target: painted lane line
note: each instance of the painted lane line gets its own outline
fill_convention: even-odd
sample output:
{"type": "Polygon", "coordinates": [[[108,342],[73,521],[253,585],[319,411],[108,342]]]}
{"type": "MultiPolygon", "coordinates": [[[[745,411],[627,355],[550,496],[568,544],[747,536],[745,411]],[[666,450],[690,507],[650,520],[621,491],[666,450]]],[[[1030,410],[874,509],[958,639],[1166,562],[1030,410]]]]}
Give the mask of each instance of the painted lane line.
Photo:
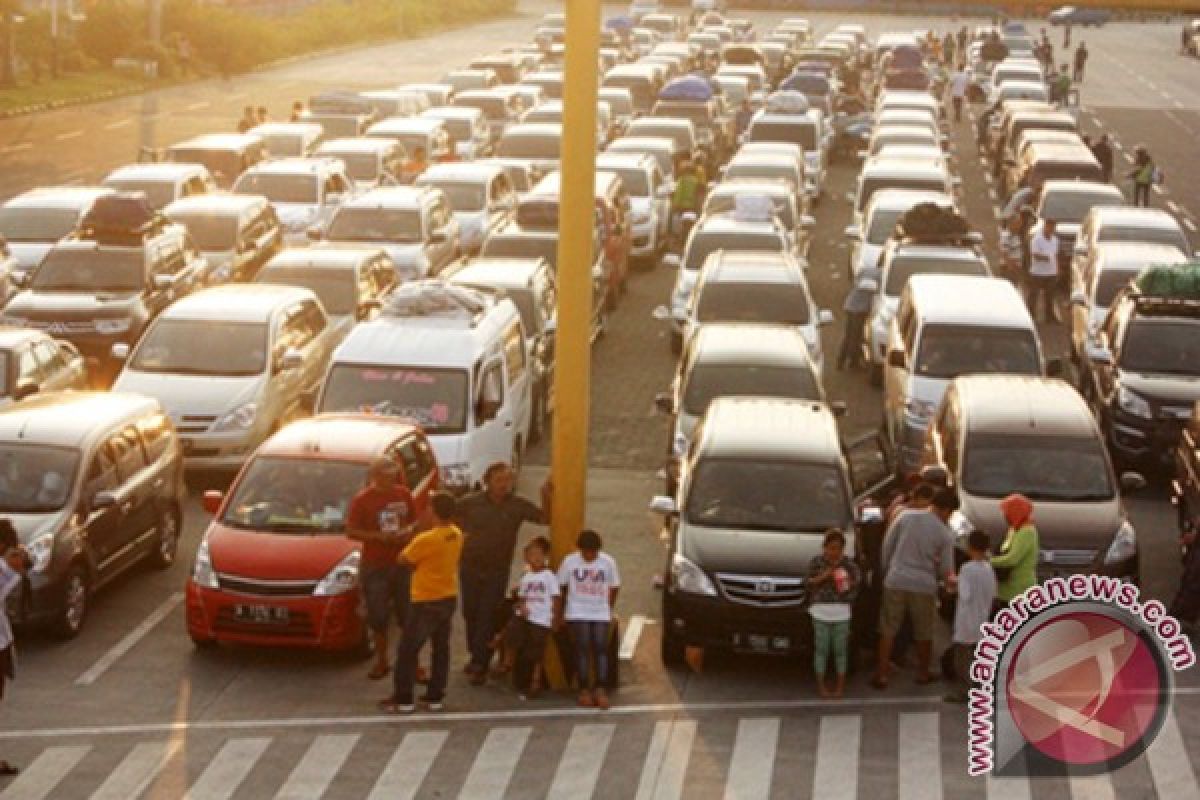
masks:
{"type": "Polygon", "coordinates": [[[550,788],[546,800],[573,800],[592,797],[616,726],[612,724],[574,725],[550,788]]]}
{"type": "Polygon", "coordinates": [[[834,715],[821,717],[813,781],[814,796],[827,800],[856,800],[858,793],[859,758],[862,718],[858,715],[834,715]]]}
{"type": "Polygon", "coordinates": [[[407,734],[395,751],[374,786],[367,800],[413,800],[448,736],[447,731],[421,731],[407,734]]]}
{"type": "Polygon", "coordinates": [[[632,660],[634,656],[640,636],[646,623],[646,617],[643,615],[633,615],[622,639],[619,650],[619,660],[626,661],[632,660]]]}
{"type": "Polygon", "coordinates": [[[780,726],[779,718],[745,719],[739,721],[723,800],[767,800],[770,794],[780,726]]]}
{"type": "Polygon", "coordinates": [[[66,132],[56,135],[55,139],[58,141],[65,141],[81,137],[84,132],[81,128],[77,130],[66,132]]]}
{"type": "Polygon", "coordinates": [[[0,149],[0,153],[6,154],[24,151],[31,149],[34,145],[30,142],[21,142],[15,144],[6,146],[0,149]]]}
{"type": "Polygon", "coordinates": [[[130,125],[134,122],[132,118],[122,118],[124,119],[117,120],[104,126],[105,130],[116,130],[130,125]]]}
{"type": "Polygon", "coordinates": [[[84,757],[92,749],[89,745],[53,747],[44,751],[9,784],[0,796],[4,800],[43,800],[51,795],[62,780],[84,757]]]}
{"type": "Polygon", "coordinates": [[[1167,798],[1200,797],[1200,787],[1188,756],[1188,749],[1184,744],[1175,711],[1171,708],[1161,730],[1146,751],[1146,759],[1149,765],[1158,797],[1167,798]]]}
{"type": "Polygon", "coordinates": [[[319,735],[312,743],[283,786],[275,796],[275,800],[317,800],[325,795],[330,785],[360,738],[360,734],[319,735]]]}
{"type": "Polygon", "coordinates": [[[101,786],[91,795],[90,800],[126,800],[139,797],[162,771],[182,745],[182,740],[177,739],[167,742],[143,742],[136,745],[107,778],[101,786]]]}
{"type": "Polygon", "coordinates": [[[1195,223],[1190,219],[1184,217],[1183,222],[1184,226],[1188,228],[1189,231],[1194,233],[1197,232],[1197,227],[1195,223]]]}
{"type": "Polygon", "coordinates": [[[1170,211],[1176,214],[1181,214],[1180,208],[1176,202],[1168,200],[1166,204],[1170,211]]]}
{"type": "Polygon", "coordinates": [[[186,106],[186,111],[197,111],[205,109],[211,106],[211,101],[199,101],[186,106]]]}
{"type": "Polygon", "coordinates": [[[179,605],[183,602],[184,595],[181,591],[171,595],[156,609],[74,681],[76,686],[87,686],[91,685],[136,645],[156,626],[179,605]]]}
{"type": "Polygon", "coordinates": [[[647,752],[635,800],[679,800],[683,793],[683,782],[697,729],[697,720],[664,720],[656,723],[651,742],[647,752]]]}
{"type": "Polygon", "coordinates": [[[219,800],[232,797],[271,743],[271,738],[238,738],[227,741],[196,781],[184,796],[183,800],[219,800]]]}
{"type": "Polygon", "coordinates": [[[1068,776],[1070,796],[1073,800],[1115,800],[1115,793],[1110,774],[1098,774],[1087,776],[1068,776]]]}
{"type": "Polygon", "coordinates": [[[908,713],[899,714],[898,800],[942,800],[941,760],[939,746],[939,716],[937,712],[908,713]]]}
{"type": "Polygon", "coordinates": [[[514,771],[532,731],[530,727],[498,728],[489,732],[466,778],[463,788],[458,796],[460,800],[489,800],[505,796],[514,771]]]}

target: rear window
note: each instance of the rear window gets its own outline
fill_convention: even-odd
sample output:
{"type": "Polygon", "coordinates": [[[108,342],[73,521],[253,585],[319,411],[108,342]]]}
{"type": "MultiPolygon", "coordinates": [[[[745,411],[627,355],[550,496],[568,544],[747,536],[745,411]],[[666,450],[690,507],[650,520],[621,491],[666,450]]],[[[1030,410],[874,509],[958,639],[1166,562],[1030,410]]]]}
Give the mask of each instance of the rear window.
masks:
{"type": "Polygon", "coordinates": [[[868,202],[875,192],[884,189],[904,189],[921,191],[946,192],[948,187],[943,179],[924,179],[868,178],[863,181],[859,194],[857,207],[860,212],[864,210],[868,202]]]}
{"type": "Polygon", "coordinates": [[[1011,328],[972,327],[957,325],[930,325],[923,330],[915,364],[915,373],[920,376],[950,379],[964,374],[993,373],[1038,375],[1040,371],[1036,339],[1032,331],[1011,328]]]}
{"type": "Polygon", "coordinates": [[[988,275],[986,265],[981,261],[973,259],[929,258],[917,256],[906,257],[902,256],[892,260],[888,270],[884,288],[885,295],[898,296],[903,290],[908,281],[914,274],[933,274],[983,276],[988,275]]]}
{"type": "Polygon", "coordinates": [[[76,209],[27,208],[0,208],[0,232],[9,242],[54,242],[75,230],[80,218],[80,211],[76,209]]]}
{"type": "Polygon", "coordinates": [[[559,159],[561,137],[550,135],[545,136],[523,135],[504,136],[500,141],[498,147],[498,155],[502,157],[517,158],[548,159],[559,159]]]}
{"type": "Polygon", "coordinates": [[[1132,242],[1162,244],[1175,247],[1186,253],[1188,252],[1188,243],[1181,230],[1162,227],[1136,227],[1108,225],[1102,227],[1099,232],[1098,240],[1102,242],[1132,242]]]}
{"type": "Polygon", "coordinates": [[[748,133],[748,141],[754,142],[763,141],[771,141],[798,144],[807,151],[816,150],[817,146],[816,126],[812,123],[796,122],[773,122],[760,120],[753,123],[748,133]]]}
{"type": "Polygon", "coordinates": [[[696,312],[697,320],[702,323],[721,322],[756,322],[792,325],[805,325],[810,323],[810,299],[804,286],[774,283],[714,283],[703,287],[699,296],[696,312]]]}
{"type": "Polygon", "coordinates": [[[1119,194],[1108,192],[1089,192],[1068,190],[1044,193],[1038,215],[1042,218],[1074,224],[1081,222],[1087,211],[1094,206],[1119,204],[1123,201],[1119,194]]]}

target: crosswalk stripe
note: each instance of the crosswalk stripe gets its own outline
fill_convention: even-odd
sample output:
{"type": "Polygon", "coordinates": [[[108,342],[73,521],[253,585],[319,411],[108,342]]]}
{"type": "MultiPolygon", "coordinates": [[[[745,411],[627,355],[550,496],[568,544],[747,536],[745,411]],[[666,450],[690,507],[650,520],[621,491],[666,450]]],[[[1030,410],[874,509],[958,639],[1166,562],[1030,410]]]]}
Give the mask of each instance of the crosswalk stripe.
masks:
{"type": "Polygon", "coordinates": [[[12,782],[0,796],[6,800],[42,800],[50,795],[67,774],[91,750],[91,746],[58,746],[46,749],[12,782]]]}
{"type": "Polygon", "coordinates": [[[469,772],[459,796],[460,800],[491,800],[504,796],[519,759],[532,730],[529,726],[528,727],[498,728],[489,732],[469,772]]]}
{"type": "Polygon", "coordinates": [[[939,715],[935,712],[900,713],[898,740],[899,800],[940,800],[942,796],[942,786],[939,732],[939,715]]]}
{"type": "Polygon", "coordinates": [[[816,760],[813,778],[813,797],[817,800],[857,800],[858,768],[861,731],[861,715],[834,715],[822,717],[820,721],[816,760]]]}
{"type": "Polygon", "coordinates": [[[407,734],[395,751],[376,782],[367,800],[412,800],[449,735],[446,731],[421,731],[407,734]]]}
{"type": "Polygon", "coordinates": [[[91,796],[91,800],[131,800],[140,796],[166,765],[179,749],[182,743],[179,739],[166,742],[145,742],[137,744],[91,796]]]}
{"type": "Polygon", "coordinates": [[[1187,751],[1184,744],[1175,711],[1171,708],[1160,732],[1147,749],[1146,756],[1158,796],[1162,798],[1200,797],[1200,788],[1187,751]]]}
{"type": "Polygon", "coordinates": [[[682,796],[684,778],[697,728],[696,720],[664,720],[656,723],[651,742],[647,752],[635,800],[677,800],[682,796]]]}
{"type": "Polygon", "coordinates": [[[766,800],[770,795],[780,724],[779,718],[745,719],[739,721],[724,794],[725,800],[766,800]]]}
{"type": "Polygon", "coordinates": [[[323,796],[359,739],[359,734],[318,735],[292,772],[284,785],[276,795],[276,800],[317,800],[323,796]]]}
{"type": "Polygon", "coordinates": [[[1029,780],[1026,776],[1017,776],[998,778],[989,774],[986,781],[987,793],[987,800],[1031,800],[1032,795],[1029,780]]]}
{"type": "Polygon", "coordinates": [[[1106,774],[1099,774],[1086,776],[1069,776],[1069,788],[1071,800],[1115,800],[1115,794],[1110,775],[1106,774]]]}
{"type": "Polygon", "coordinates": [[[579,800],[592,797],[615,728],[614,724],[590,724],[574,726],[557,769],[550,789],[546,800],[579,800]]]}
{"type": "Polygon", "coordinates": [[[184,800],[214,800],[231,797],[244,780],[271,742],[270,738],[257,737],[253,738],[237,738],[227,741],[185,795],[184,800]]]}

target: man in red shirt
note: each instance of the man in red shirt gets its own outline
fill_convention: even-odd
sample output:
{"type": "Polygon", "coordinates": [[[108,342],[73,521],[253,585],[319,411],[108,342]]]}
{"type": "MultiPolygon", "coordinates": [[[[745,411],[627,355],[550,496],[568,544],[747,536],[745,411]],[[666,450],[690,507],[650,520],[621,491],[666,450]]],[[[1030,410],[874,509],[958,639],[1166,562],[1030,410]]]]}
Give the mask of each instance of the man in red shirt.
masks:
{"type": "Polygon", "coordinates": [[[348,511],[347,538],[363,543],[360,567],[361,582],[367,613],[367,623],[374,641],[376,662],[367,676],[373,680],[383,679],[390,670],[388,663],[388,628],[394,615],[403,625],[409,600],[409,570],[396,564],[398,555],[411,538],[415,528],[415,512],[411,492],[398,480],[399,463],[387,457],[374,460],[368,470],[368,483],[351,500],[348,511]]]}

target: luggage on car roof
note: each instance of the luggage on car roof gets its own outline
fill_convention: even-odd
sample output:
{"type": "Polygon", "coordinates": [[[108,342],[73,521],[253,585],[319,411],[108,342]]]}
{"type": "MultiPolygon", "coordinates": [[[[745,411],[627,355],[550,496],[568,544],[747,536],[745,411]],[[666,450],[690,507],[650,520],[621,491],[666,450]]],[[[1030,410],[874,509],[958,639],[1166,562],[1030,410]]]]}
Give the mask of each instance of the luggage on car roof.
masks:
{"type": "Polygon", "coordinates": [[[449,284],[439,279],[427,279],[405,283],[393,291],[386,299],[381,310],[382,315],[393,317],[432,317],[456,319],[473,319],[485,311],[491,303],[489,295],[479,290],[449,284]]]}
{"type": "Polygon", "coordinates": [[[154,234],[165,226],[166,218],[157,212],[150,204],[145,193],[141,191],[115,193],[98,197],[80,222],[79,233],[81,238],[96,241],[102,244],[125,245],[137,245],[146,237],[154,234]]]}
{"type": "Polygon", "coordinates": [[[960,240],[970,232],[968,221],[954,209],[929,202],[916,204],[899,218],[896,230],[898,235],[917,241],[935,241],[960,240]]]}
{"type": "Polygon", "coordinates": [[[1180,265],[1160,265],[1148,267],[1140,273],[1134,283],[1143,295],[1184,300],[1200,301],[1200,262],[1195,261],[1180,265]]]}
{"type": "Polygon", "coordinates": [[[667,84],[659,93],[659,100],[691,102],[706,102],[714,96],[714,90],[707,79],[693,75],[678,78],[667,84]]]}
{"type": "Polygon", "coordinates": [[[766,99],[766,110],[773,113],[804,114],[809,110],[810,105],[808,99],[802,92],[790,90],[772,92],[766,99]]]}

